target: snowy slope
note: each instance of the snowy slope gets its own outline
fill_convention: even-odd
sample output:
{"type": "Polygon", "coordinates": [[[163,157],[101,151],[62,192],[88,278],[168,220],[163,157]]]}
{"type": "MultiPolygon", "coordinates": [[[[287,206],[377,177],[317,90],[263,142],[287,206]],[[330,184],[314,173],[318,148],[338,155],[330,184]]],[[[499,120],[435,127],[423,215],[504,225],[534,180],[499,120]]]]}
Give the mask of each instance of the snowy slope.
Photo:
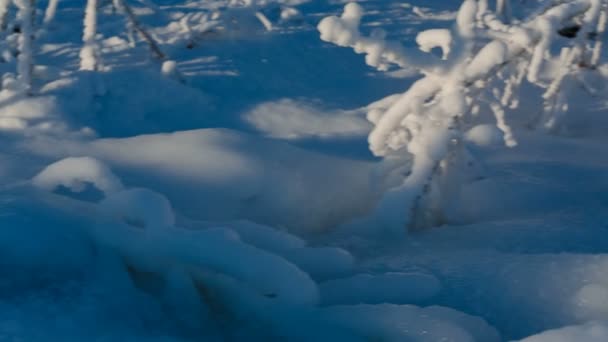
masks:
{"type": "MultiPolygon", "coordinates": [[[[48,23],[41,22],[48,2],[37,2],[31,89],[24,91],[14,50],[20,35],[12,33],[17,7],[9,7],[9,31],[2,32],[0,118],[0,341],[512,341],[603,341],[608,339],[608,157],[605,151],[608,128],[608,68],[601,66],[594,77],[599,92],[590,98],[584,89],[573,89],[566,133],[554,135],[528,130],[528,115],[542,107],[539,90],[525,88],[520,109],[509,114],[519,142],[516,148],[505,147],[490,115],[480,114],[483,123],[467,133],[466,148],[472,161],[462,189],[447,199],[438,226],[396,235],[386,232],[373,212],[385,192],[407,177],[412,161],[407,158],[376,158],[369,150],[367,136],[374,127],[366,118],[367,112],[384,111],[418,78],[414,69],[379,71],[367,67],[362,56],[322,41],[316,26],[323,17],[340,14],[346,0],[159,0],[125,1],[167,59],[156,60],[147,43],[134,32],[115,1],[97,1],[97,34],[83,37],[84,1],[62,0],[48,23]]],[[[368,0],[357,2],[367,10],[362,29],[384,28],[390,38],[414,48],[417,32],[427,28],[451,28],[461,1],[423,0],[368,0]]],[[[514,14],[525,15],[541,1],[514,2],[514,14]]]]}

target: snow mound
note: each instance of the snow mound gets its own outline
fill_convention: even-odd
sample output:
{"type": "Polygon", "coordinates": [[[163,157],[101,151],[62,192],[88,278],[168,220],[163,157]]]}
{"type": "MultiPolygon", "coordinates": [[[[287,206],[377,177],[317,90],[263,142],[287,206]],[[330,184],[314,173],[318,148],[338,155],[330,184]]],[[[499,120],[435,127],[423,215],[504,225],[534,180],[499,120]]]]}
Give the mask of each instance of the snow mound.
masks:
{"type": "Polygon", "coordinates": [[[608,324],[600,322],[592,322],[582,325],[565,327],[560,329],[550,330],[521,340],[521,342],[603,342],[608,341],[608,324]]]}
{"type": "Polygon", "coordinates": [[[64,125],[55,119],[59,111],[54,97],[50,96],[45,96],[29,97],[18,81],[8,74],[3,77],[2,84],[2,89],[0,92],[0,131],[22,131],[29,130],[43,132],[61,131],[64,125]]]}
{"type": "Polygon", "coordinates": [[[141,274],[151,274],[162,276],[179,269],[187,273],[196,283],[205,288],[209,287],[213,290],[222,291],[223,284],[213,285],[209,283],[213,277],[230,278],[239,289],[258,299],[265,299],[286,305],[309,306],[318,304],[318,288],[308,275],[283,258],[256,248],[239,240],[237,235],[226,229],[212,229],[193,231],[177,228],[169,230],[153,229],[146,231],[125,229],[124,225],[117,225],[115,221],[109,221],[95,227],[92,233],[95,241],[115,250],[122,256],[129,267],[141,274]]]}
{"type": "Polygon", "coordinates": [[[316,248],[309,247],[305,248],[294,249],[285,253],[284,257],[292,262],[316,279],[326,279],[344,275],[353,272],[355,265],[355,258],[348,252],[340,248],[330,247],[320,247],[316,248]]]}
{"type": "Polygon", "coordinates": [[[98,139],[85,144],[74,144],[68,141],[42,140],[30,146],[38,153],[63,157],[62,153],[89,155],[105,161],[121,172],[132,186],[147,188],[164,194],[180,214],[196,220],[211,221],[225,221],[246,220],[286,229],[291,232],[302,233],[319,232],[333,227],[357,215],[362,215],[371,210],[375,196],[371,176],[375,163],[334,157],[304,150],[279,141],[257,137],[226,129],[201,129],[167,134],[144,135],[122,139],[98,139]],[[58,148],[49,151],[49,143],[58,148]],[[137,177],[142,171],[147,177],[137,177]]]}
{"type": "Polygon", "coordinates": [[[600,316],[608,314],[608,286],[601,284],[592,283],[584,286],[578,292],[575,298],[580,308],[593,313],[600,316]]]}
{"type": "Polygon", "coordinates": [[[257,106],[250,112],[246,114],[246,120],[259,131],[271,137],[290,139],[295,139],[311,137],[352,136],[364,136],[369,133],[371,127],[364,117],[355,111],[325,111],[311,105],[288,99],[283,99],[278,101],[263,103],[257,106]]]}
{"type": "Polygon", "coordinates": [[[293,249],[303,248],[306,244],[306,242],[300,238],[285,232],[266,226],[244,221],[240,221],[230,225],[230,230],[235,231],[243,241],[262,249],[274,252],[280,254],[293,249]]]}
{"type": "Polygon", "coordinates": [[[440,307],[419,308],[414,306],[384,304],[377,305],[336,306],[327,308],[321,311],[321,316],[334,323],[358,334],[362,340],[432,342],[441,341],[464,342],[478,341],[489,342],[500,341],[498,333],[483,320],[448,308],[440,307]]]}
{"type": "Polygon", "coordinates": [[[126,190],[113,194],[105,199],[101,203],[102,209],[110,215],[121,218],[126,223],[130,225],[142,228],[150,229],[171,227],[175,224],[175,220],[172,207],[170,203],[165,196],[150,190],[141,188],[126,190]]]}
{"type": "Polygon", "coordinates": [[[228,224],[229,230],[235,232],[242,241],[261,249],[278,255],[286,259],[316,279],[325,279],[342,276],[350,273],[354,270],[355,264],[354,257],[349,253],[343,249],[331,247],[308,247],[305,241],[300,238],[280,230],[246,221],[241,221],[228,224]]]}
{"type": "Polygon", "coordinates": [[[32,179],[32,185],[48,191],[56,191],[61,185],[76,193],[85,191],[88,182],[106,195],[120,191],[123,187],[121,182],[104,163],[94,158],[88,157],[69,157],[54,163],[48,166],[32,179]]]}
{"type": "Polygon", "coordinates": [[[466,140],[480,146],[498,146],[504,143],[503,136],[503,132],[494,125],[485,124],[475,126],[466,132],[465,136],[466,140]]]}

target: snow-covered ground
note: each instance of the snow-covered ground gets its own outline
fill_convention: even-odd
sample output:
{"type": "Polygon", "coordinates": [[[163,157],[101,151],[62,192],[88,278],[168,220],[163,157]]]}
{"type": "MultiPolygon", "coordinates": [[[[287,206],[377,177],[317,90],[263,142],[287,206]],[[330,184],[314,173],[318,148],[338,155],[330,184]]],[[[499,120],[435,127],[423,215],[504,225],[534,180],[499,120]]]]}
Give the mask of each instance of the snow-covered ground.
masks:
{"type": "MultiPolygon", "coordinates": [[[[398,187],[411,172],[412,158],[401,156],[376,157],[369,151],[368,136],[375,126],[366,117],[386,111],[419,77],[412,67],[379,71],[366,66],[363,56],[323,41],[317,26],[324,17],[342,14],[346,0],[203,0],[79,1],[39,2],[30,48],[23,49],[27,0],[17,0],[9,7],[0,47],[2,82],[0,99],[0,341],[467,341],[583,342],[608,341],[608,68],[604,62],[585,76],[585,86],[572,89],[560,132],[547,132],[530,128],[530,120],[542,110],[542,91],[524,85],[519,109],[507,113],[518,146],[508,148],[492,116],[484,113],[463,138],[465,175],[458,178],[459,186],[442,197],[431,224],[400,231],[385,226],[378,207],[388,190],[398,187]],[[156,46],[156,53],[137,30],[144,29],[156,46]]],[[[418,31],[453,27],[461,1],[435,0],[358,0],[366,12],[361,30],[385,29],[388,38],[415,48],[418,31]]],[[[513,15],[524,17],[545,1],[513,1],[513,15]]],[[[0,18],[6,2],[0,0],[0,18]]]]}

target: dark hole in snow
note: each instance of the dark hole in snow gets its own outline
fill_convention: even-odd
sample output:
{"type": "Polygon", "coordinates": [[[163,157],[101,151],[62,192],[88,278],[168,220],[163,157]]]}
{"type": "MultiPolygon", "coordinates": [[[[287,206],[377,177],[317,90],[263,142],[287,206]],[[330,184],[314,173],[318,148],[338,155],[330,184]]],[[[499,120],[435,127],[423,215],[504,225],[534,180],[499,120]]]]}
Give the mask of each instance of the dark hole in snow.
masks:
{"type": "Polygon", "coordinates": [[[439,47],[435,47],[431,49],[430,53],[434,55],[438,58],[440,59],[443,58],[443,50],[439,47]]]}
{"type": "Polygon", "coordinates": [[[559,30],[558,29],[558,34],[561,36],[568,38],[575,38],[580,30],[580,25],[574,25],[566,27],[565,27],[559,30]]]}
{"type": "Polygon", "coordinates": [[[82,201],[93,202],[98,202],[102,200],[105,196],[104,192],[98,189],[94,184],[89,182],[85,182],[84,187],[82,191],[76,192],[67,187],[60,185],[53,191],[53,193],[82,201]]]}
{"type": "Polygon", "coordinates": [[[140,270],[129,264],[125,262],[126,269],[135,287],[147,293],[152,294],[157,294],[162,293],[165,284],[165,280],[162,276],[157,273],[144,271],[140,270]]]}

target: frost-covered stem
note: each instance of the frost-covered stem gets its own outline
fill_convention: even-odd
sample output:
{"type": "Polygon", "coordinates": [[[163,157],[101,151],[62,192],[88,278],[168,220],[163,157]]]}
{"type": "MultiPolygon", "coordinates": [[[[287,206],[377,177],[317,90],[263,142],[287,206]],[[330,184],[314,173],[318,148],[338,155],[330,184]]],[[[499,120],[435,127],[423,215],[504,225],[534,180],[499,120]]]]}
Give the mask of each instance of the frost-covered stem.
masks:
{"type": "Polygon", "coordinates": [[[563,48],[560,57],[560,68],[555,78],[543,95],[544,103],[544,113],[538,125],[540,129],[547,130],[554,129],[558,123],[558,117],[561,111],[563,111],[563,91],[562,89],[567,76],[570,74],[572,65],[577,58],[580,58],[580,50],[573,48],[563,48]]]}
{"type": "Polygon", "coordinates": [[[604,5],[598,19],[598,25],[596,34],[594,47],[592,53],[591,62],[590,60],[591,67],[597,67],[598,63],[599,63],[603,46],[603,39],[608,19],[608,5],[604,4],[604,5]]]}
{"type": "Polygon", "coordinates": [[[54,19],[59,0],[49,0],[45,13],[43,21],[43,24],[47,25],[54,19]]]}
{"type": "Polygon", "coordinates": [[[262,13],[261,11],[257,11],[255,14],[256,18],[260,21],[267,31],[272,31],[273,27],[272,23],[270,21],[267,17],[267,16],[262,13]]]}
{"type": "Polygon", "coordinates": [[[18,43],[19,49],[19,55],[17,61],[17,65],[18,77],[23,86],[28,92],[31,91],[32,81],[33,59],[33,32],[34,6],[34,0],[14,0],[18,8],[17,18],[21,25],[21,32],[18,43]]]}
{"type": "Polygon", "coordinates": [[[416,225],[422,224],[418,218],[420,214],[420,208],[424,199],[431,191],[433,181],[436,177],[440,170],[441,166],[441,160],[436,160],[431,169],[427,178],[423,184],[421,192],[416,196],[410,209],[410,217],[413,218],[409,220],[407,229],[408,231],[417,228],[416,225]]]}
{"type": "Polygon", "coordinates": [[[123,12],[123,8],[119,0],[112,0],[112,4],[113,10],[118,12],[122,14],[123,12]]]}
{"type": "Polygon", "coordinates": [[[12,2],[12,0],[0,0],[0,30],[5,30],[7,25],[6,20],[7,18],[10,5],[12,2]]]}
{"type": "Polygon", "coordinates": [[[141,37],[147,42],[153,54],[157,59],[162,60],[166,60],[166,55],[162,51],[156,42],[150,34],[145,30],[132,10],[125,0],[114,0],[119,9],[124,12],[133,29],[138,32],[141,37]]]}
{"type": "Polygon", "coordinates": [[[161,8],[152,1],[148,0],[139,0],[140,2],[141,3],[150,9],[155,12],[160,12],[161,10],[161,8]]]}
{"type": "Polygon", "coordinates": [[[543,95],[543,99],[548,100],[554,97],[558,93],[563,80],[568,75],[570,71],[570,67],[577,56],[577,50],[569,48],[564,48],[561,53],[560,60],[560,67],[557,75],[553,81],[549,86],[546,91],[543,95]]]}
{"type": "Polygon", "coordinates": [[[575,39],[573,53],[577,55],[578,60],[576,62],[582,67],[587,67],[591,66],[590,55],[585,52],[590,48],[588,40],[590,36],[597,34],[598,27],[598,23],[604,0],[588,0],[590,4],[590,8],[586,12],[581,22],[579,31],[575,39]]]}
{"type": "Polygon", "coordinates": [[[503,136],[504,140],[506,146],[510,147],[514,147],[518,144],[513,134],[511,127],[507,123],[505,117],[505,113],[504,109],[500,104],[496,102],[490,103],[490,107],[495,117],[497,123],[497,127],[503,132],[503,136]]]}
{"type": "Polygon", "coordinates": [[[85,11],[83,37],[83,46],[80,52],[80,70],[89,71],[94,71],[98,69],[98,55],[96,38],[97,30],[97,0],[87,0],[87,3],[85,11]]]}
{"type": "Polygon", "coordinates": [[[527,73],[528,63],[524,61],[517,64],[515,67],[516,68],[515,75],[512,75],[506,82],[505,89],[502,96],[500,100],[501,105],[504,107],[511,106],[509,107],[513,109],[517,107],[517,101],[514,96],[516,91],[522,83],[527,73]]]}

